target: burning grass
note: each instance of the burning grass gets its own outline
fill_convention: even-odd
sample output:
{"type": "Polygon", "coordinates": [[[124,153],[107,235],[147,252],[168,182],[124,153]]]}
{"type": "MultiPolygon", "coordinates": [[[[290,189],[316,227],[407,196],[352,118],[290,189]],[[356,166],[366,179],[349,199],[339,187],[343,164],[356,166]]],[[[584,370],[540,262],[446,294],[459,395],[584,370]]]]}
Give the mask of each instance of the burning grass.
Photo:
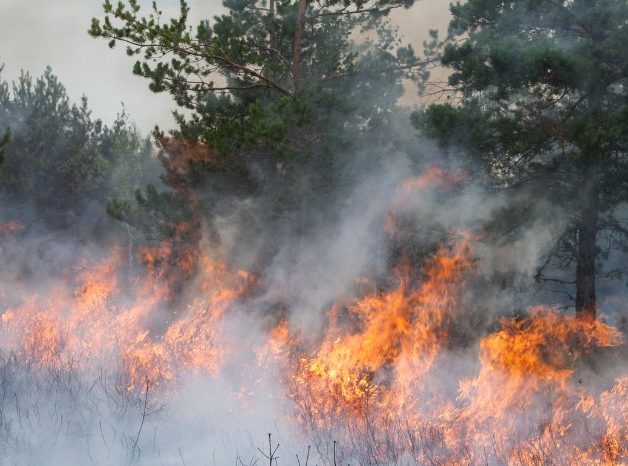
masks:
{"type": "MultiPolygon", "coordinates": [[[[265,397],[279,402],[278,416],[303,446],[312,445],[321,464],[511,464],[515,465],[582,464],[619,465],[628,462],[628,379],[625,362],[626,349],[621,332],[601,321],[579,320],[545,307],[530,309],[525,315],[505,317],[494,327],[483,329],[474,341],[459,342],[456,335],[466,320],[463,303],[468,280],[477,267],[469,235],[449,246],[442,246],[420,270],[407,259],[398,266],[390,285],[338,303],[328,310],[322,333],[316,339],[293,329],[285,314],[273,320],[255,317],[257,279],[245,271],[232,270],[218,254],[183,254],[181,269],[198,271],[181,297],[173,302],[165,265],[172,267],[173,252],[166,243],[142,252],[146,267],[142,273],[135,273],[117,246],[99,260],[79,260],[49,286],[33,291],[26,286],[0,290],[2,313],[0,321],[0,450],[17,460],[30,452],[56,448],[42,440],[44,436],[88,443],[88,456],[111,458],[112,443],[125,446],[114,461],[137,462],[142,456],[144,422],[178,397],[184,397],[189,378],[208,384],[208,389],[230,390],[229,406],[246,414],[261,409],[250,402],[265,397]],[[233,336],[234,318],[245,315],[251,337],[233,336]],[[93,419],[116,419],[120,430],[108,431],[93,419]],[[270,377],[275,385],[260,382],[270,377]],[[595,367],[603,359],[606,368],[595,367]]],[[[72,454],[84,459],[85,451],[79,448],[72,454]]],[[[412,189],[424,189],[422,181],[412,183],[412,189]]],[[[7,234],[17,231],[14,227],[1,229],[7,234]]],[[[447,177],[444,187],[455,182],[447,177]]]]}

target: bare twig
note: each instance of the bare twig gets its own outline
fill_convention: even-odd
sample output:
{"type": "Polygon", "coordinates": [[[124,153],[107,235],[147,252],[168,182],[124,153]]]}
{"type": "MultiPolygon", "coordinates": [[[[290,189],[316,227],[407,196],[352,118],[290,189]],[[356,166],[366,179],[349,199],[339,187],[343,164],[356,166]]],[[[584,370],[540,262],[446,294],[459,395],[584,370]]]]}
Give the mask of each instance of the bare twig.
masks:
{"type": "Polygon", "coordinates": [[[145,381],[146,386],[145,391],[143,407],[142,416],[141,422],[136,436],[133,442],[132,455],[132,460],[135,460],[135,455],[136,449],[138,452],[138,460],[140,453],[138,446],[139,439],[140,437],[145,420],[148,414],[147,403],[149,387],[149,380],[146,376],[145,381]]]}
{"type": "Polygon", "coordinates": [[[269,433],[268,436],[269,447],[268,454],[264,453],[258,446],[258,449],[263,456],[269,460],[269,466],[273,466],[273,462],[274,460],[276,465],[279,457],[275,455],[279,447],[278,443],[273,450],[272,446],[271,433],[269,433]]]}

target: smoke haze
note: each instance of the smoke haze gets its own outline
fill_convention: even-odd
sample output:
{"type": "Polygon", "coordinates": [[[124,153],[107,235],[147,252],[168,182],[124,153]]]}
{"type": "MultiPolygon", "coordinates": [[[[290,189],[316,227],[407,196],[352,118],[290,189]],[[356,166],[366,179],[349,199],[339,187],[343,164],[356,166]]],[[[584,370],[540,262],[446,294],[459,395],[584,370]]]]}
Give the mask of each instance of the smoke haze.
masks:
{"type": "MultiPolygon", "coordinates": [[[[44,221],[42,208],[1,191],[0,202],[0,465],[87,464],[242,465],[266,464],[275,454],[285,464],[345,464],[586,464],[619,464],[625,459],[627,372],[622,324],[624,288],[610,285],[600,287],[601,319],[591,323],[560,315],[566,293],[540,284],[534,275],[568,224],[570,214],[563,206],[538,203],[522,226],[495,235],[486,225],[500,221],[525,198],[525,193],[493,190],[483,178],[457,161],[468,159],[463,148],[443,149],[416,132],[405,109],[392,115],[381,145],[346,152],[334,175],[342,182],[330,188],[310,173],[296,179],[304,196],[293,199],[288,164],[248,159],[243,170],[249,178],[217,169],[199,183],[191,163],[177,165],[176,151],[166,143],[160,159],[143,150],[132,124],[124,119],[110,140],[87,124],[100,152],[123,141],[132,163],[103,171],[102,193],[73,203],[59,223],[44,221]],[[129,222],[120,222],[112,202],[122,189],[129,222]],[[177,221],[170,225],[159,205],[168,205],[177,221]],[[186,175],[195,183],[178,182],[186,175]]],[[[103,53],[104,43],[86,38],[87,19],[101,11],[97,3],[69,1],[64,6],[5,0],[0,8],[0,30],[12,38],[1,52],[10,78],[20,68],[37,69],[50,62],[73,96],[85,90],[96,114],[114,119],[119,98],[140,127],[172,126],[170,98],[147,93],[145,81],[129,78],[129,61],[120,54],[103,53]]],[[[391,16],[409,41],[424,24],[443,29],[448,17],[443,2],[430,0],[391,16]]],[[[198,0],[190,3],[194,14],[204,18],[218,12],[218,6],[198,0]]],[[[13,126],[14,140],[29,136],[30,127],[13,126]]],[[[54,200],[65,184],[58,182],[50,197],[54,200]]],[[[626,263],[622,255],[614,256],[610,266],[626,263]]],[[[103,166],[115,159],[93,157],[103,166]]],[[[185,147],[185,157],[199,147],[185,147]]]]}

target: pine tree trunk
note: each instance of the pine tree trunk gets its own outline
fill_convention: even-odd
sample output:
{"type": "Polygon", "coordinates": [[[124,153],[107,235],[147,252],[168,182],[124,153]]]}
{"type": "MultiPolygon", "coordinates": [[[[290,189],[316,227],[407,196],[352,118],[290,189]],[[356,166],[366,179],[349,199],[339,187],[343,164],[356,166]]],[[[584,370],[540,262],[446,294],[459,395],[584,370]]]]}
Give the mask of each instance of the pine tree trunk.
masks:
{"type": "MultiPolygon", "coordinates": [[[[596,270],[595,263],[597,255],[596,238],[597,240],[600,184],[597,161],[601,141],[594,137],[583,148],[583,162],[585,167],[583,177],[580,219],[578,227],[578,242],[576,280],[576,317],[593,321],[596,317],[597,306],[596,299],[596,270]]],[[[602,109],[605,88],[602,79],[595,79],[591,80],[591,85],[587,91],[588,113],[589,122],[595,126],[598,122],[602,109]]]]}
{"type": "Polygon", "coordinates": [[[270,45],[271,49],[276,47],[276,43],[274,26],[273,22],[275,17],[275,0],[270,0],[269,4],[269,8],[268,17],[270,18],[271,22],[271,30],[269,35],[270,39],[270,45]]]}
{"type": "Polygon", "coordinates": [[[295,95],[301,92],[302,87],[301,64],[302,47],[304,23],[305,19],[305,12],[307,4],[307,0],[300,0],[299,2],[296,23],[294,43],[293,51],[292,70],[295,95]]]}
{"type": "Polygon", "coordinates": [[[578,233],[577,267],[576,274],[576,317],[593,320],[596,316],[596,273],[595,262],[597,254],[596,241],[598,226],[598,208],[599,182],[597,173],[592,166],[585,174],[581,215],[578,233]]]}

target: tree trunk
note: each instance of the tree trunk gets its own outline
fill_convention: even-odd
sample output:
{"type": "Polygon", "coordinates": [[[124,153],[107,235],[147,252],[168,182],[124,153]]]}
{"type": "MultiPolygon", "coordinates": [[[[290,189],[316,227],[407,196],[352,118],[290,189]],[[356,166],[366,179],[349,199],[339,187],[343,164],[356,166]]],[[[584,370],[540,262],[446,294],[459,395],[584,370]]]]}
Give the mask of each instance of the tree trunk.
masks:
{"type": "Polygon", "coordinates": [[[275,17],[275,0],[270,0],[269,5],[269,10],[268,17],[270,18],[271,22],[271,28],[269,36],[270,38],[270,45],[271,49],[276,47],[275,33],[274,26],[273,22],[275,17]]]}
{"type": "Polygon", "coordinates": [[[596,273],[595,262],[597,254],[596,240],[598,228],[598,209],[599,181],[597,172],[592,166],[585,174],[583,189],[582,207],[578,235],[577,267],[576,274],[576,317],[593,320],[596,316],[596,273]]]}
{"type": "MultiPolygon", "coordinates": [[[[584,177],[582,187],[582,192],[580,218],[578,229],[578,242],[576,280],[576,317],[593,321],[596,317],[596,268],[595,263],[597,255],[596,238],[597,240],[600,185],[597,159],[600,153],[601,142],[595,135],[592,140],[589,140],[583,149],[584,177]]],[[[589,122],[595,128],[599,123],[599,118],[601,114],[605,89],[602,79],[592,79],[587,91],[588,113],[589,122]]]]}
{"type": "Polygon", "coordinates": [[[299,94],[302,88],[301,61],[305,12],[307,4],[307,0],[299,0],[298,10],[296,22],[294,44],[293,50],[292,71],[295,94],[299,94]]]}

